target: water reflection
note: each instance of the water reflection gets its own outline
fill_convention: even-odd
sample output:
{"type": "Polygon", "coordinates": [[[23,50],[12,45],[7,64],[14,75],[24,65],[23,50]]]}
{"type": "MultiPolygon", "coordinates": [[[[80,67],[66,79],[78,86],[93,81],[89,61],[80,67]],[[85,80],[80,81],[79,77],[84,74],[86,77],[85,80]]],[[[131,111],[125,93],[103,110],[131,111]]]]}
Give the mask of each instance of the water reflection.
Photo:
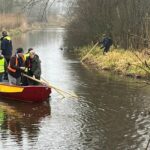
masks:
{"type": "Polygon", "coordinates": [[[5,145],[6,142],[7,144],[7,141],[10,141],[9,145],[17,143],[17,145],[24,145],[24,140],[30,143],[33,143],[37,141],[37,139],[39,132],[39,128],[40,124],[45,117],[50,117],[51,113],[51,109],[50,106],[49,101],[47,101],[43,103],[33,104],[19,102],[13,102],[7,101],[7,103],[5,99],[5,102],[0,102],[0,130],[1,128],[0,134],[0,138],[2,139],[0,143],[5,145]]]}

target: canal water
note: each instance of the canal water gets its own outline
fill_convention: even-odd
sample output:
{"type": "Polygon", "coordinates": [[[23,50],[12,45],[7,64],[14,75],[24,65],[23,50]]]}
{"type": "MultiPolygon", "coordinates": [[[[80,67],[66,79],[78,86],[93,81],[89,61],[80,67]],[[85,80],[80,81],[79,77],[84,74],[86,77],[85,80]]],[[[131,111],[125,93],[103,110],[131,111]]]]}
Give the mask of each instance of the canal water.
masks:
{"type": "Polygon", "coordinates": [[[53,90],[49,101],[42,103],[34,104],[30,104],[22,102],[18,102],[1,99],[0,102],[0,150],[71,150],[140,150],[145,149],[150,138],[150,86],[145,84],[141,81],[126,78],[103,72],[102,73],[98,73],[90,69],[82,64],[73,56],[71,52],[66,53],[66,50],[59,50],[63,45],[63,37],[65,33],[65,30],[61,28],[52,28],[50,29],[33,31],[14,38],[13,39],[14,50],[18,47],[23,47],[26,52],[28,48],[32,47],[40,57],[42,64],[42,77],[44,78],[52,84],[59,87],[64,90],[68,91],[72,91],[79,95],[80,99],[75,99],[68,97],[63,99],[60,95],[53,90]]]}

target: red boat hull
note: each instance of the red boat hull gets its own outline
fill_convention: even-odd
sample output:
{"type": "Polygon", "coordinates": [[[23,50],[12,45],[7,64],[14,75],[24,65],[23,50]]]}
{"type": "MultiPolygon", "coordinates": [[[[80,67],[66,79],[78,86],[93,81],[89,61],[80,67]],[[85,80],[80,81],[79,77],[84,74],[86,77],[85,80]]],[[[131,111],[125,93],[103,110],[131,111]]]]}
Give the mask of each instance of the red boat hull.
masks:
{"type": "Polygon", "coordinates": [[[16,86],[4,84],[0,84],[0,97],[2,98],[6,98],[11,100],[15,100],[29,102],[39,102],[46,101],[48,99],[51,92],[51,88],[50,88],[46,86],[40,86],[42,85],[38,86],[16,86]],[[4,91],[6,90],[1,90],[1,87],[2,89],[4,85],[6,89],[7,88],[12,88],[10,89],[20,88],[21,90],[22,91],[17,91],[17,89],[15,93],[15,90],[10,92],[4,91]]]}

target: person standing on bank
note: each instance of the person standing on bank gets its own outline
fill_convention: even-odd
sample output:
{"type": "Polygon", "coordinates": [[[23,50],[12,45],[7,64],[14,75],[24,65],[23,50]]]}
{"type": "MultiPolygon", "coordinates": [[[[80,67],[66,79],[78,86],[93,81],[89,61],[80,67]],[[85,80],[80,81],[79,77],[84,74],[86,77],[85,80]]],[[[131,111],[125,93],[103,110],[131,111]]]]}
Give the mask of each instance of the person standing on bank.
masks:
{"type": "Polygon", "coordinates": [[[11,84],[20,85],[21,79],[21,73],[24,72],[25,68],[25,62],[23,54],[23,48],[19,48],[16,50],[16,54],[11,57],[9,64],[7,70],[8,68],[8,74],[9,84],[11,84]]]}
{"type": "MultiPolygon", "coordinates": [[[[2,54],[5,58],[7,62],[8,65],[10,60],[10,59],[12,55],[12,50],[13,48],[12,43],[10,35],[9,37],[7,31],[3,31],[2,34],[2,36],[0,40],[1,40],[1,46],[2,54]]],[[[5,72],[4,77],[5,80],[8,80],[8,76],[7,72],[5,72]]]]}
{"type": "MultiPolygon", "coordinates": [[[[38,55],[36,54],[34,50],[31,50],[29,53],[29,58],[28,56],[25,62],[25,65],[27,69],[27,74],[32,77],[40,80],[41,72],[41,62],[38,55]]],[[[35,81],[29,79],[28,82],[29,85],[38,85],[39,83],[35,81]]]]}
{"type": "Polygon", "coordinates": [[[7,63],[4,57],[1,53],[0,51],[0,82],[4,81],[3,80],[3,76],[7,69],[7,63]]]}
{"type": "Polygon", "coordinates": [[[103,55],[108,52],[110,48],[113,43],[112,39],[104,34],[103,36],[103,40],[98,43],[102,44],[103,45],[99,48],[104,48],[103,53],[103,55]]]}

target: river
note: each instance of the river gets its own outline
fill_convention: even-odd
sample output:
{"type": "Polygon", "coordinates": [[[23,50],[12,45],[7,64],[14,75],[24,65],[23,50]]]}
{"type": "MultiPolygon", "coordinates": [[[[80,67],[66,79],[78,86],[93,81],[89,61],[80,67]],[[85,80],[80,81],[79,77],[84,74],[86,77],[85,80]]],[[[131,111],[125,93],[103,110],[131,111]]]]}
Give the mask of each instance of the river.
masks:
{"type": "Polygon", "coordinates": [[[149,139],[150,131],[150,86],[146,86],[140,81],[127,78],[104,72],[98,73],[90,69],[82,64],[73,56],[71,52],[68,53],[64,50],[59,50],[63,45],[63,37],[65,33],[65,30],[61,28],[53,28],[45,30],[37,30],[29,32],[17,37],[13,38],[14,50],[18,47],[23,47],[26,52],[29,47],[33,47],[38,55],[39,55],[42,62],[42,76],[51,83],[67,91],[72,91],[79,95],[80,99],[73,99],[68,97],[61,100],[61,96],[53,90],[51,97],[47,102],[35,104],[30,104],[22,102],[13,102],[0,99],[0,150],[62,150],[136,150],[134,149],[141,150],[146,148],[149,139]]]}

